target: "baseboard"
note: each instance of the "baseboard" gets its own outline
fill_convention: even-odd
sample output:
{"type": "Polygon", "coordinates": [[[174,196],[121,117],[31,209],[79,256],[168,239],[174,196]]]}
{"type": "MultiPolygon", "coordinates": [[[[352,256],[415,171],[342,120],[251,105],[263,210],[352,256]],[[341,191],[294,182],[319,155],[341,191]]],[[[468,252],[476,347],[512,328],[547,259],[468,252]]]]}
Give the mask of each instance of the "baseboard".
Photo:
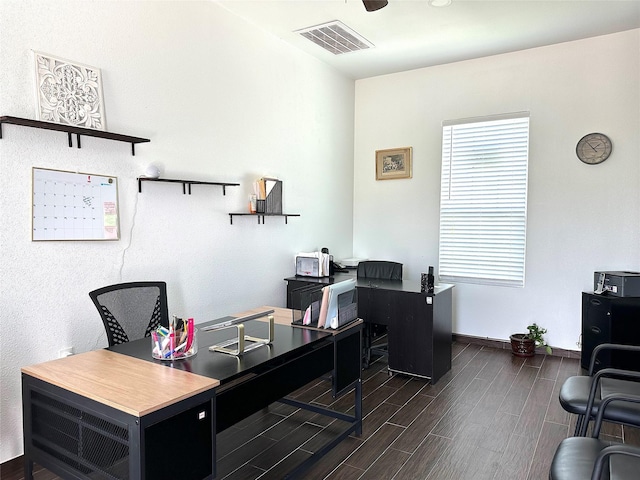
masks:
{"type": "MultiPolygon", "coordinates": [[[[466,335],[454,334],[452,336],[454,341],[479,345],[500,349],[506,349],[511,350],[511,346],[510,341],[507,340],[491,339],[487,337],[479,337],[466,335]]],[[[571,350],[552,347],[552,356],[581,359],[581,351],[577,350],[571,350]]],[[[536,348],[536,353],[543,354],[547,354],[547,353],[544,347],[536,348]]]]}
{"type": "Polygon", "coordinates": [[[24,455],[19,456],[7,461],[0,464],[0,479],[24,478],[24,455]]]}

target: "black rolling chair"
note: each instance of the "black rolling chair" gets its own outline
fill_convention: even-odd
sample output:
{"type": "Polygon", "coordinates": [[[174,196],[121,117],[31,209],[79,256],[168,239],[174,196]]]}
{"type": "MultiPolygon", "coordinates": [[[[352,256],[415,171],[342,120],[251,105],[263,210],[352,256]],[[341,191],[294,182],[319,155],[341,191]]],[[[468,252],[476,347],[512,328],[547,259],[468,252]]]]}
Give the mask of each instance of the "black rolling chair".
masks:
{"type": "Polygon", "coordinates": [[[168,328],[169,322],[166,289],[166,282],[128,282],[104,287],[88,293],[99,312],[107,334],[109,346],[119,344],[149,336],[160,324],[168,328]]]}
{"type": "MultiPolygon", "coordinates": [[[[357,278],[360,280],[364,279],[391,280],[402,280],[403,263],[388,261],[378,261],[372,260],[359,262],[357,269],[357,278]]],[[[376,335],[383,335],[386,329],[381,325],[373,325],[370,323],[365,323],[363,334],[363,340],[364,356],[363,363],[365,368],[368,368],[372,354],[387,355],[388,353],[386,344],[379,344],[373,345],[373,337],[376,335]]]]}
{"type": "MultiPolygon", "coordinates": [[[[637,352],[640,367],[640,346],[636,346],[612,344],[600,344],[593,351],[587,376],[576,376],[570,377],[563,383],[559,395],[560,404],[565,410],[578,416],[575,432],[576,436],[585,436],[588,428],[589,421],[597,416],[603,397],[618,394],[640,396],[640,372],[634,371],[606,368],[594,373],[598,355],[602,352],[610,350],[637,352]]],[[[640,405],[633,403],[616,402],[609,407],[604,415],[604,421],[635,426],[640,426],[640,405]]]]}
{"type": "Polygon", "coordinates": [[[613,444],[598,438],[602,423],[610,409],[622,406],[640,406],[640,396],[612,395],[603,398],[594,424],[592,437],[569,437],[560,443],[553,458],[549,473],[549,480],[637,480],[640,469],[640,447],[622,444],[613,444]]]}

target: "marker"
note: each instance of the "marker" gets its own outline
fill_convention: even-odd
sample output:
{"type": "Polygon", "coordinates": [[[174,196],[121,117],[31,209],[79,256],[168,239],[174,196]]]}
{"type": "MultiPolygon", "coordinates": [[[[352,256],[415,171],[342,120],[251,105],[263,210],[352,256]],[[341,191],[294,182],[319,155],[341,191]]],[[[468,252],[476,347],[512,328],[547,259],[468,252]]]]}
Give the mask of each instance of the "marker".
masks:
{"type": "Polygon", "coordinates": [[[193,318],[189,318],[187,324],[187,330],[188,332],[187,339],[186,352],[190,351],[192,345],[194,334],[194,320],[193,318]]]}
{"type": "Polygon", "coordinates": [[[159,341],[157,333],[154,331],[152,331],[152,337],[156,345],[156,349],[158,350],[158,355],[161,356],[162,356],[162,352],[159,341]]]}
{"type": "MultiPolygon", "coordinates": [[[[173,325],[173,323],[170,327],[169,335],[170,343],[170,350],[169,354],[172,356],[175,349],[175,335],[173,325]]],[[[167,357],[169,356],[168,354],[167,357]]]]}

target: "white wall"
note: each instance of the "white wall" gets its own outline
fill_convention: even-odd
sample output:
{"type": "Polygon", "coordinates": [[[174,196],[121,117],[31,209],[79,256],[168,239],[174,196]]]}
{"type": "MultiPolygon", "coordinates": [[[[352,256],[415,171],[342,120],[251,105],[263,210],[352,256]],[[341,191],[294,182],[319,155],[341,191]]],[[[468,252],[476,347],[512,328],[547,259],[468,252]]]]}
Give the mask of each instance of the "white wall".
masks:
{"type": "Polygon", "coordinates": [[[2,0],[0,19],[0,114],[34,118],[32,48],[102,68],[108,130],[152,139],[132,157],[126,144],[84,137],[82,150],[67,148],[65,134],[5,125],[0,143],[0,196],[2,268],[0,272],[0,463],[22,453],[19,367],[55,358],[59,349],[72,345],[79,352],[107,345],[103,328],[87,293],[94,288],[121,281],[160,279],[168,281],[170,311],[203,321],[261,304],[285,305],[284,277],[292,273],[292,254],[327,245],[338,258],[352,255],[403,261],[407,278],[415,278],[430,265],[437,265],[441,120],[525,110],[531,111],[531,135],[526,288],[520,289],[458,285],[455,292],[455,332],[504,339],[534,320],[551,329],[547,338],[554,347],[575,348],[580,326],[580,292],[591,288],[594,269],[640,269],[640,30],[478,60],[358,81],[355,86],[319,62],[254,29],[207,2],[92,2],[69,0],[2,0]],[[122,239],[117,242],[30,242],[31,166],[118,176],[122,239]],[[230,226],[227,211],[245,211],[251,180],[266,174],[283,178],[285,210],[303,215],[287,224],[275,218],[260,226],[245,218],[230,226]],[[414,146],[414,177],[410,180],[375,182],[374,150],[402,146],[414,146]],[[242,183],[222,196],[219,188],[194,186],[192,196],[182,195],[179,185],[148,184],[139,195],[135,179],[152,162],[162,166],[163,176],[242,183]],[[582,165],[573,153],[578,138],[591,131],[607,132],[614,141],[614,155],[601,166],[582,165]]]}
{"type": "Polygon", "coordinates": [[[68,148],[66,134],[6,125],[0,145],[0,196],[2,268],[0,272],[1,398],[0,463],[22,454],[20,367],[56,358],[59,349],[72,345],[77,353],[107,345],[103,327],[87,292],[118,281],[167,280],[170,313],[192,316],[200,322],[261,305],[285,306],[285,277],[293,274],[293,253],[327,246],[338,258],[352,255],[352,218],[354,82],[339,75],[320,62],[251,27],[210,2],[112,2],[3,0],[0,18],[0,115],[35,118],[32,49],[102,68],[108,131],[150,138],[149,144],[139,145],[133,158],[128,144],[84,137],[81,150],[68,148]],[[121,240],[116,242],[32,242],[30,232],[31,170],[33,166],[118,176],[119,186],[121,240]],[[232,227],[227,212],[246,211],[252,181],[266,174],[283,179],[285,211],[302,214],[285,225],[283,218],[269,218],[259,227],[255,218],[236,218],[232,227]],[[219,187],[194,186],[192,196],[183,195],[179,184],[146,184],[138,195],[136,179],[152,161],[161,166],[164,177],[239,182],[242,186],[228,188],[225,197],[219,187]]]}
{"type": "Polygon", "coordinates": [[[553,346],[576,350],[581,327],[581,291],[592,290],[594,270],[640,270],[640,30],[636,30],[602,37],[357,81],[356,88],[354,223],[354,256],[399,261],[405,263],[405,277],[416,278],[431,265],[438,266],[439,196],[441,153],[441,121],[520,111],[530,111],[530,140],[526,275],[525,288],[494,287],[458,284],[454,291],[454,332],[503,340],[535,321],[549,330],[546,340],[553,346]],[[374,156],[377,149],[414,146],[413,179],[376,181],[374,156]],[[588,132],[605,132],[613,140],[613,154],[604,164],[593,166],[582,164],[575,155],[575,144],[588,132]]]}

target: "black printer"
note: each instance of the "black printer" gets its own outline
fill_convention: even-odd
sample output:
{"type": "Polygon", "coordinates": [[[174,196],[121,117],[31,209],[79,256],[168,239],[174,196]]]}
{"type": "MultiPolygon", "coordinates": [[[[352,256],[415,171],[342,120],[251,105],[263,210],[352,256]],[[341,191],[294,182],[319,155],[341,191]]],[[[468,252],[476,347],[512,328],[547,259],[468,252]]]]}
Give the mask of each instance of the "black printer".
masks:
{"type": "Polygon", "coordinates": [[[622,271],[609,271],[605,272],[594,272],[594,293],[600,294],[605,293],[615,296],[622,297],[640,297],[640,272],[622,271]]]}

